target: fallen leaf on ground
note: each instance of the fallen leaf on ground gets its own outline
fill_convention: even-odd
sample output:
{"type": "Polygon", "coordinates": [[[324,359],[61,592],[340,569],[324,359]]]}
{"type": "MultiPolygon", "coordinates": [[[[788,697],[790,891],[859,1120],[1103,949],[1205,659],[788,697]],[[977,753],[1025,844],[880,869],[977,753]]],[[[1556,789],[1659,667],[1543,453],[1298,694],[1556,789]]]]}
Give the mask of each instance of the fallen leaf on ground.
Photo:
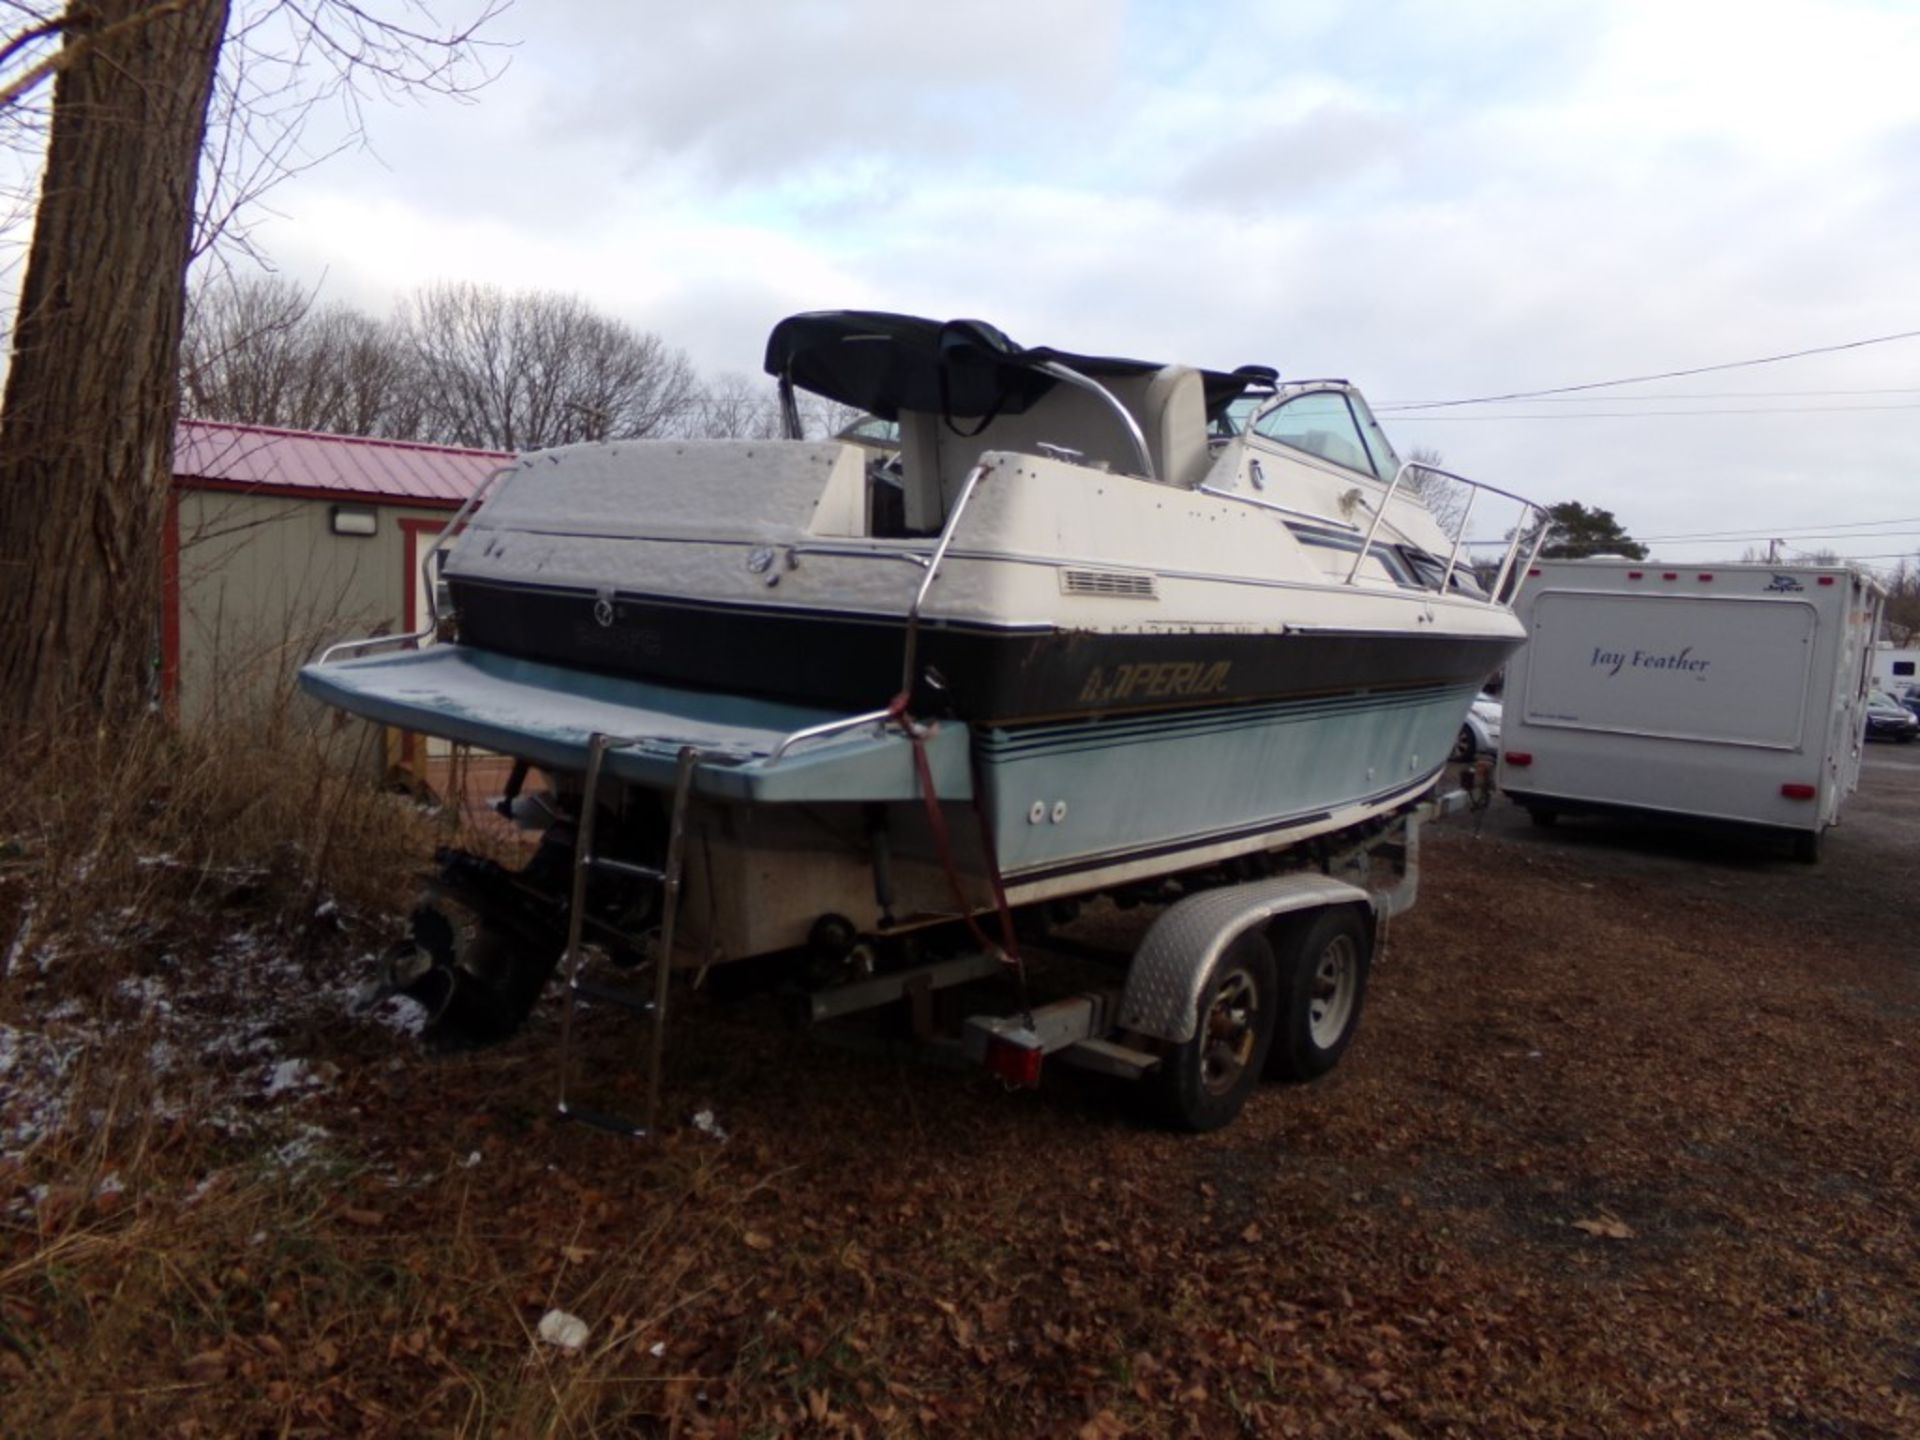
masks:
{"type": "Polygon", "coordinates": [[[1603,1214],[1596,1218],[1571,1221],[1573,1227],[1595,1237],[1616,1240],[1634,1239],[1635,1231],[1617,1217],[1603,1214]]]}

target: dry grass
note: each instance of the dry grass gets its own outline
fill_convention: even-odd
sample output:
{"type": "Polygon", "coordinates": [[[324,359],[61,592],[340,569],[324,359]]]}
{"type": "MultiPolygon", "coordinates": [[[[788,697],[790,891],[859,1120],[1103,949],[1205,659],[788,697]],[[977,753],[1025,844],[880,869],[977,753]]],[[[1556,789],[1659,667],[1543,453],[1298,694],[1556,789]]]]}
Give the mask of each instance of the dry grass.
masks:
{"type": "MultiPolygon", "coordinates": [[[[0,1088],[0,1399],[7,1435],[917,1435],[1712,1436],[1894,1440],[1920,1432],[1920,1236],[1911,1202],[1920,1144],[1912,1049],[1920,981],[1898,947],[1869,944],[1879,911],[1803,923],[1764,904],[1797,871],[1649,861],[1635,869],[1447,832],[1434,837],[1421,907],[1397,926],[1358,1046],[1325,1085],[1263,1092],[1228,1132],[1192,1140],[1140,1129],[1114,1086],[1057,1076],[1037,1095],[1009,1096],[984,1079],[830,1052],[755,1011],[684,1002],[669,1059],[669,1115],[714,1103],[730,1140],[683,1128],[647,1148],[552,1124],[553,1015],[482,1055],[432,1058],[345,1004],[352,982],[404,903],[439,822],[342,782],[299,746],[156,735],[121,753],[86,748],[34,770],[5,807],[0,923],[27,928],[0,991],[16,1059],[0,1088]],[[577,1356],[536,1341],[540,1316],[558,1306],[592,1327],[577,1356]],[[30,1138],[11,1128],[27,1072],[53,1082],[30,1138]]],[[[595,1018],[581,1040],[614,1109],[638,1083],[632,1025],[595,1018]]]]}
{"type": "MultiPolygon", "coordinates": [[[[753,1187],[714,1197],[711,1146],[649,1161],[677,1198],[619,1244],[522,1246],[518,1229],[549,1235],[550,1210],[576,1211],[567,1234],[610,1219],[608,1201],[549,1171],[537,1141],[523,1152],[479,1136],[406,1150],[405,1083],[393,1087],[394,1029],[349,1009],[369,952],[395,933],[448,819],[358,780],[364,757],[264,711],[256,723],[184,735],[158,720],[115,740],[80,731],[35,757],[0,803],[0,935],[8,958],[0,983],[0,1380],[7,1435],[575,1433],[691,1399],[647,1350],[681,1298],[708,1288],[696,1261],[753,1187]],[[533,1341],[538,1316],[562,1299],[597,1316],[589,1350],[571,1357],[533,1341]],[[642,1385],[623,1374],[635,1355],[662,1374],[642,1385]]],[[[451,1062],[482,1075],[500,1060],[451,1062]]]]}

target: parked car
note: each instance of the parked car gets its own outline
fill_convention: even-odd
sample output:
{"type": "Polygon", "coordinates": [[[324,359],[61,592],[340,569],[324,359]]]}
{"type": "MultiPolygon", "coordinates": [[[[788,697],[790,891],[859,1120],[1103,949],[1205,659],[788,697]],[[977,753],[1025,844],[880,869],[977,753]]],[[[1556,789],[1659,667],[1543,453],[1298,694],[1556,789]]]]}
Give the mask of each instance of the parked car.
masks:
{"type": "Polygon", "coordinates": [[[1893,698],[1917,717],[1920,717],[1920,684],[1909,683],[1893,691],[1893,698]]]}
{"type": "Polygon", "coordinates": [[[1483,690],[1474,701],[1458,736],[1450,759],[1454,761],[1469,761],[1481,755],[1496,755],[1500,747],[1502,712],[1501,701],[1495,696],[1483,690]]]}
{"type": "Polygon", "coordinates": [[[1902,743],[1911,743],[1920,732],[1920,718],[1892,697],[1876,690],[1869,698],[1866,710],[1866,739],[1887,739],[1902,743]]]}

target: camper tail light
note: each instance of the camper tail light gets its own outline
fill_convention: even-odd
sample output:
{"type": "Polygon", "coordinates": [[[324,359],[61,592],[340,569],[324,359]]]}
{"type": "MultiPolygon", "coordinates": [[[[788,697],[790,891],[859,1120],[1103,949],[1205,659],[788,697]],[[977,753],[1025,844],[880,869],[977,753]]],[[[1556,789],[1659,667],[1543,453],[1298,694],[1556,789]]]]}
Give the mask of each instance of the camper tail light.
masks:
{"type": "Polygon", "coordinates": [[[1524,768],[1530,766],[1533,760],[1532,752],[1520,751],[1507,751],[1504,758],[1511,767],[1524,768]]]}
{"type": "Polygon", "coordinates": [[[1783,797],[1796,800],[1810,800],[1816,797],[1817,790],[1815,785],[1798,782],[1788,782],[1781,785],[1780,790],[1783,797]]]}
{"type": "Polygon", "coordinates": [[[1039,1045],[1027,1046],[1005,1036],[995,1036],[989,1041],[983,1059],[984,1067],[1011,1086],[1033,1088],[1038,1086],[1045,1052],[1039,1045]]]}

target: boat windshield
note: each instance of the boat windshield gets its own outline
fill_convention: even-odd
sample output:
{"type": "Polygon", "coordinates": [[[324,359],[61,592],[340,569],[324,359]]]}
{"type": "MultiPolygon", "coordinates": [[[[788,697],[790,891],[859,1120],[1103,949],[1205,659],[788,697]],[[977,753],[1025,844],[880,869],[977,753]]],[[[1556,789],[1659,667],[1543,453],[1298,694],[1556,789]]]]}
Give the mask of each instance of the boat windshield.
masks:
{"type": "Polygon", "coordinates": [[[1393,479],[1401,464],[1363,398],[1352,389],[1305,391],[1270,402],[1252,420],[1252,432],[1384,481],[1393,479]]]}

